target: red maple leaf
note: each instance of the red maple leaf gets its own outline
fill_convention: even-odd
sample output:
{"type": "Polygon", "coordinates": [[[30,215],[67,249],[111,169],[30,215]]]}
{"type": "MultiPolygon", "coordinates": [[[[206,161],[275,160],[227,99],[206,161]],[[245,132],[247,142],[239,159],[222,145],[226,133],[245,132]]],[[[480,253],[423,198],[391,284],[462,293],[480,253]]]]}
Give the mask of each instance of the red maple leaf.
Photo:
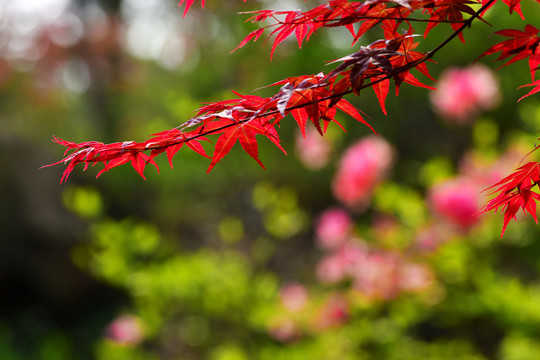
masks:
{"type": "MultiPolygon", "coordinates": [[[[453,29],[457,31],[461,28],[463,21],[464,23],[463,13],[471,15],[475,15],[476,11],[469,6],[477,3],[476,1],[466,0],[435,0],[433,4],[429,4],[425,8],[430,15],[430,21],[427,26],[424,34],[425,38],[433,28],[441,23],[450,22],[453,29]]],[[[464,44],[465,42],[462,32],[457,35],[464,44]]]]}
{"type": "Polygon", "coordinates": [[[431,1],[418,1],[411,3],[406,0],[373,0],[361,2],[352,2],[345,0],[331,0],[326,4],[318,6],[306,12],[297,11],[285,11],[263,10],[246,13],[255,15],[246,20],[254,23],[265,21],[271,18],[275,20],[275,24],[268,25],[253,31],[248,34],[233,51],[244,46],[251,40],[257,41],[265,29],[274,28],[268,37],[275,36],[271,51],[272,58],[277,46],[294,33],[298,44],[301,49],[303,40],[307,39],[320,28],[345,26],[353,36],[353,44],[367,31],[376,25],[390,20],[406,21],[408,16],[413,12],[413,5],[416,9],[421,8],[420,3],[424,4],[431,1]],[[357,32],[352,24],[360,23],[357,32]],[[387,6],[391,1],[396,6],[387,6]]]}
{"type": "MultiPolygon", "coordinates": [[[[509,8],[510,15],[513,11],[516,11],[523,20],[525,18],[524,17],[522,13],[520,4],[521,0],[502,0],[509,8]]],[[[490,8],[496,3],[492,2],[485,10],[484,12],[488,10],[490,8]]],[[[489,1],[490,0],[482,0],[482,6],[486,5],[489,1]]]]}
{"type": "Polygon", "coordinates": [[[506,66],[522,59],[529,58],[529,66],[532,79],[534,80],[534,74],[540,65],[540,49],[539,51],[540,37],[538,34],[539,30],[533,26],[529,24],[525,26],[524,31],[509,29],[498,31],[496,34],[511,38],[493,46],[484,52],[479,58],[500,52],[499,56],[496,60],[498,61],[508,59],[510,59],[500,67],[506,66]]]}
{"type": "MultiPolygon", "coordinates": [[[[184,2],[186,3],[185,8],[183,15],[184,18],[187,14],[194,1],[195,0],[181,0],[178,5],[179,6],[181,6],[184,2]]],[[[205,0],[201,0],[201,7],[204,8],[205,4],[205,0]]]]}
{"type": "Polygon", "coordinates": [[[305,127],[308,119],[311,121],[321,135],[323,135],[329,123],[333,122],[342,127],[335,118],[336,111],[335,108],[339,109],[351,116],[358,121],[369,127],[375,133],[376,133],[369,123],[365,121],[358,110],[342,97],[349,86],[346,82],[344,87],[334,85],[335,76],[325,76],[321,73],[314,76],[301,76],[287,79],[286,83],[280,82],[275,84],[283,84],[278,94],[272,98],[277,100],[277,108],[283,117],[290,111],[297,122],[303,134],[305,134],[305,127]],[[324,123],[324,128],[321,128],[320,123],[321,119],[324,123]]]}
{"type": "Polygon", "coordinates": [[[216,128],[220,132],[224,127],[225,129],[218,139],[216,143],[212,160],[207,172],[210,172],[213,167],[229,152],[237,141],[238,141],[243,149],[264,169],[264,166],[259,158],[258,151],[258,144],[255,135],[263,135],[270,139],[272,142],[286,154],[285,150],[281,146],[279,142],[279,138],[273,124],[265,123],[263,119],[259,118],[254,118],[250,120],[240,123],[233,120],[225,120],[213,121],[209,126],[205,128],[205,131],[211,131],[216,128]]]}
{"type": "Polygon", "coordinates": [[[529,86],[533,86],[535,87],[531,90],[525,95],[518,99],[518,102],[527,97],[536,93],[540,92],[540,80],[537,80],[533,82],[533,83],[520,86],[519,88],[521,88],[529,86]]]}
{"type": "Polygon", "coordinates": [[[511,219],[515,219],[517,211],[522,208],[525,213],[530,213],[537,223],[536,206],[536,201],[540,199],[540,195],[531,189],[540,182],[540,163],[536,162],[530,162],[521,166],[513,173],[509,175],[488,189],[496,188],[491,194],[498,193],[498,195],[490,201],[481,209],[480,214],[488,211],[501,209],[504,213],[504,219],[501,237],[503,236],[507,226],[511,219]]]}

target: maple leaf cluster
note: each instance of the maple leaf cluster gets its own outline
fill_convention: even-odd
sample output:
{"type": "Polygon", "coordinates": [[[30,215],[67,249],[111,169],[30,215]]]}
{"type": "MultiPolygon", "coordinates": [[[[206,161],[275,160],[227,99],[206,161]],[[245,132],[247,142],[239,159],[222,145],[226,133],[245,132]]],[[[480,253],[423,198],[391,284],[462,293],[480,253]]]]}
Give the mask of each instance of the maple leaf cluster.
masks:
{"type": "Polygon", "coordinates": [[[530,73],[533,83],[519,87],[534,86],[532,90],[517,101],[519,101],[531,95],[540,91],[540,79],[535,81],[535,72],[540,69],[540,41],[539,30],[533,26],[528,24],[523,31],[512,29],[503,30],[496,32],[496,34],[511,38],[493,46],[482,54],[480,57],[486,56],[500,52],[499,58],[497,60],[501,61],[510,58],[507,62],[500,67],[506,66],[523,59],[528,59],[530,73]]]}
{"type": "MultiPolygon", "coordinates": [[[[351,34],[353,38],[353,45],[368,31],[377,25],[384,26],[390,25],[395,27],[404,22],[410,23],[417,20],[410,17],[416,11],[429,13],[429,19],[425,19],[428,23],[425,33],[426,37],[430,30],[441,23],[450,23],[453,29],[457,31],[465,21],[462,13],[473,15],[477,13],[468,5],[477,3],[476,1],[466,0],[441,1],[433,0],[369,0],[361,2],[352,2],[345,0],[331,0],[306,12],[296,11],[282,11],[264,10],[252,12],[253,16],[247,20],[254,23],[266,21],[270,18],[274,19],[276,23],[252,31],[238,46],[235,50],[243,46],[252,40],[256,41],[267,28],[275,28],[269,36],[276,35],[270,52],[272,56],[277,46],[293,33],[295,34],[299,47],[301,47],[304,40],[309,40],[310,36],[322,27],[335,27],[344,26],[351,34]],[[359,29],[355,30],[355,23],[359,29]]],[[[459,36],[464,40],[460,31],[459,36]]]]}
{"type": "Polygon", "coordinates": [[[494,189],[493,193],[499,194],[494,198],[483,208],[482,212],[501,209],[504,213],[504,219],[501,237],[503,235],[510,220],[515,219],[519,208],[533,216],[534,220],[538,223],[536,212],[536,201],[540,199],[540,195],[532,190],[540,181],[540,163],[536,162],[530,162],[521,166],[513,173],[504,178],[490,188],[494,189]]]}
{"type": "MultiPolygon", "coordinates": [[[[338,109],[375,131],[358,110],[342,96],[353,92],[358,94],[361,89],[372,86],[380,101],[384,112],[384,101],[390,85],[389,80],[393,78],[398,89],[401,82],[430,88],[417,80],[410,72],[408,64],[425,55],[411,50],[418,44],[413,43],[411,35],[402,36],[395,33],[388,34],[389,39],[377,41],[346,57],[333,61],[341,63],[331,73],[291,77],[275,83],[270,86],[281,86],[278,92],[273,96],[266,98],[254,95],[243,95],[233,91],[236,98],[208,104],[198,109],[196,116],[176,128],[155,134],[144,142],[129,141],[109,144],[93,141],[78,143],[70,142],[55,137],[54,141],[66,147],[66,153],[63,159],[51,165],[62,163],[68,164],[60,181],[65,182],[75,166],[81,162],[86,170],[90,164],[102,163],[104,167],[97,175],[123,164],[131,163],[135,170],[144,178],[145,167],[150,163],[160,171],[154,157],[165,152],[172,168],[172,158],[184,144],[202,156],[211,158],[208,172],[239,142],[243,150],[264,168],[259,158],[256,135],[261,135],[267,138],[284,152],[276,128],[282,119],[291,114],[304,134],[308,120],[322,136],[332,121],[341,127],[335,117],[338,109]],[[212,156],[207,155],[201,142],[208,141],[208,135],[218,135],[212,156]]],[[[420,66],[419,70],[429,75],[426,68],[420,66]]]]}
{"type": "MultiPolygon", "coordinates": [[[[364,34],[375,27],[381,28],[384,37],[342,58],[328,62],[337,66],[329,72],[291,77],[271,84],[279,89],[273,96],[265,97],[235,93],[235,98],[208,104],[198,109],[194,117],[178,127],[155,134],[143,142],[128,141],[109,144],[93,141],[77,143],[54,137],[53,140],[67,149],[63,159],[49,166],[63,163],[67,165],[60,182],[65,182],[77,164],[84,164],[84,169],[99,163],[104,164],[97,176],[115,167],[128,163],[143,177],[146,166],[150,163],[160,171],[154,157],[165,152],[172,168],[172,159],[184,145],[199,154],[210,159],[209,172],[238,143],[245,152],[264,168],[259,156],[258,139],[265,137],[285,153],[280,144],[278,129],[281,121],[290,114],[304,135],[309,121],[322,136],[331,122],[341,127],[336,118],[337,109],[344,112],[375,132],[362,113],[343,97],[349,94],[359,95],[362,89],[371,87],[378,98],[382,112],[386,114],[385,102],[392,82],[398,95],[402,83],[424,88],[433,89],[419,81],[410,71],[415,70],[432,80],[426,64],[441,49],[456,37],[465,42],[463,32],[476,19],[483,21],[484,14],[497,0],[368,0],[357,2],[345,0],[330,0],[305,12],[265,10],[251,12],[247,22],[271,24],[262,26],[248,34],[233,51],[240,49],[250,42],[258,40],[267,29],[272,29],[268,37],[274,37],[270,53],[271,59],[278,45],[291,36],[295,37],[299,48],[320,28],[346,27],[352,37],[352,45],[356,44],[364,34]],[[414,27],[417,23],[424,24],[423,36],[427,37],[434,28],[445,23],[454,31],[431,51],[421,52],[416,50],[419,44],[413,40],[418,36],[414,27]],[[203,142],[213,145],[213,155],[207,154],[203,142]],[[397,29],[403,26],[407,29],[401,33],[397,29]],[[210,136],[217,136],[215,142],[210,141],[210,136]]],[[[526,25],[524,30],[501,30],[497,34],[510,38],[489,48],[480,57],[500,53],[498,60],[506,61],[504,66],[527,58],[533,83],[525,85],[535,87],[520,100],[540,91],[540,80],[535,80],[535,73],[540,67],[540,57],[538,29],[531,25],[526,25]]],[[[524,167],[495,185],[498,196],[483,209],[487,211],[502,207],[505,211],[503,233],[510,218],[514,218],[516,205],[533,214],[533,203],[539,196],[529,190],[538,182],[538,176],[521,177],[524,167]]],[[[510,13],[515,12],[524,19],[519,0],[502,0],[509,8],[510,13]]],[[[184,17],[195,0],[181,0],[179,5],[185,4],[184,17]]]]}

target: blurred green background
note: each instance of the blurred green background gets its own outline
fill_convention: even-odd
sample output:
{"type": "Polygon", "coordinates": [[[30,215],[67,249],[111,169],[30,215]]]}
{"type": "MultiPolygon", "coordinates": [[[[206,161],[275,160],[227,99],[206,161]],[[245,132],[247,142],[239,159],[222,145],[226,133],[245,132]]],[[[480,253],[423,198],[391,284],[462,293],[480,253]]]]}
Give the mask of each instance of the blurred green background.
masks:
{"type": "MultiPolygon", "coordinates": [[[[63,149],[51,142],[52,134],[70,141],[144,141],[150,134],[177,126],[187,120],[202,103],[230,98],[232,89],[244,94],[287,77],[329,71],[324,63],[355,51],[348,32],[338,28],[318,32],[299,51],[294,41],[284,42],[269,61],[270,43],[259,41],[229,54],[248,32],[257,28],[237,12],[261,9],[308,9],[309,1],[208,1],[203,11],[197,2],[184,19],[176,0],[56,0],[26,1],[0,0],[0,298],[0,360],[37,359],[188,359],[234,360],[257,359],[540,359],[540,230],[530,217],[511,223],[501,240],[502,214],[487,214],[475,220],[462,219],[488,199],[479,192],[513,169],[534,146],[540,126],[540,98],[533,96],[516,103],[527,90],[515,88],[531,82],[526,63],[518,63],[495,72],[498,101],[474,112],[464,121],[452,121],[433,108],[430,91],[403,84],[398,98],[392,88],[387,101],[388,117],[383,115],[371,90],[347,99],[369,116],[369,121],[385,141],[387,168],[374,170],[367,165],[359,171],[380,171],[359,202],[351,205],[335,194],[344,151],[370,135],[368,129],[342,114],[338,118],[348,133],[331,126],[311,161],[305,159],[292,118],[282,123],[280,132],[288,157],[263,138],[259,148],[266,170],[236,148],[207,175],[209,161],[192,152],[180,151],[171,170],[165,157],[158,159],[162,174],[148,168],[146,182],[128,166],[114,169],[95,180],[99,168],[75,169],[66,185],[58,184],[64,167],[39,168],[61,158],[63,149]],[[330,236],[320,229],[327,209],[338,209],[342,220],[329,225],[330,236]]],[[[504,39],[491,33],[506,28],[523,29],[525,23],[500,2],[485,17],[494,27],[478,22],[465,31],[466,45],[455,40],[437,54],[428,66],[435,79],[449,66],[467,67],[490,46],[504,39]]],[[[452,32],[442,24],[419,42],[418,51],[428,51],[452,32]]],[[[532,0],[523,0],[524,13],[530,24],[540,17],[540,6],[532,0]]],[[[359,42],[364,46],[382,36],[375,30],[359,42]]],[[[491,57],[480,61],[492,70],[498,66],[491,57]]],[[[433,85],[432,81],[416,73],[421,82],[433,85]]],[[[269,96],[273,88],[257,92],[269,96]]]]}

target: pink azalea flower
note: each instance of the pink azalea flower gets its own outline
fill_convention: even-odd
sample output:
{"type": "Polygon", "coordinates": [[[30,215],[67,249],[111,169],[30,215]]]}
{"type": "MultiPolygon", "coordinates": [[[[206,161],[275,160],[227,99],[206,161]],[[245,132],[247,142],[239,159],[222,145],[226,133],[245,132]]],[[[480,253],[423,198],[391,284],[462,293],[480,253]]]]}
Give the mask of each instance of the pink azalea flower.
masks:
{"type": "Polygon", "coordinates": [[[281,301],[285,308],[291,311],[299,311],[304,307],[307,302],[308,298],[308,293],[306,289],[302,284],[296,283],[292,283],[281,287],[280,293],[281,301]]]}
{"type": "Polygon", "coordinates": [[[108,326],[106,330],[106,336],[112,341],[118,344],[125,345],[135,345],[139,343],[143,340],[144,336],[142,327],[139,319],[132,315],[124,315],[117,318],[111,322],[108,326]]]}
{"type": "Polygon", "coordinates": [[[279,341],[283,343],[292,342],[300,336],[300,330],[296,324],[290,319],[286,318],[282,318],[278,319],[275,319],[272,324],[268,328],[268,332],[270,336],[279,341]]]}
{"type": "Polygon", "coordinates": [[[316,276],[319,282],[323,284],[333,284],[338,283],[342,281],[346,278],[347,274],[348,264],[347,260],[342,257],[339,253],[334,253],[323,258],[318,264],[316,268],[316,276]]]}
{"type": "Polygon", "coordinates": [[[340,161],[338,169],[332,184],[332,189],[335,197],[340,201],[349,207],[358,210],[362,210],[369,204],[374,187],[383,179],[393,160],[393,152],[388,142],[380,137],[372,136],[368,136],[347,149],[340,161]]]}
{"type": "Polygon", "coordinates": [[[438,83],[438,90],[430,93],[430,98],[435,110],[445,119],[450,122],[461,124],[466,123],[473,119],[480,111],[492,109],[496,106],[500,99],[500,93],[498,83],[490,69],[482,65],[477,64],[466,68],[450,68],[443,72],[438,83]]]}
{"type": "Polygon", "coordinates": [[[399,286],[401,290],[409,292],[415,292],[423,289],[429,286],[433,279],[433,275],[431,271],[428,267],[419,264],[409,263],[402,263],[399,270],[399,286]]]}
{"type": "Polygon", "coordinates": [[[317,328],[321,330],[325,330],[331,328],[341,325],[346,322],[349,316],[349,306],[347,300],[342,296],[337,294],[330,297],[319,311],[317,323],[317,328]]]}
{"type": "Polygon", "coordinates": [[[432,252],[436,250],[443,243],[447,240],[448,236],[448,230],[444,224],[437,223],[421,229],[417,232],[415,240],[415,250],[422,252],[432,252]]]}
{"type": "Polygon", "coordinates": [[[461,177],[455,179],[446,181],[433,187],[430,192],[429,197],[434,212],[440,215],[449,222],[462,228],[469,228],[479,221],[479,217],[476,215],[480,209],[479,202],[479,193],[482,189],[474,182],[461,177]]]}
{"type": "Polygon", "coordinates": [[[316,269],[316,275],[318,280],[323,284],[333,284],[338,283],[350,276],[356,266],[367,258],[368,254],[368,250],[365,243],[357,239],[353,239],[344,244],[337,250],[323,258],[319,263],[316,269]]]}
{"type": "Polygon", "coordinates": [[[351,235],[353,225],[351,219],[347,213],[347,212],[339,208],[332,208],[327,210],[319,217],[315,231],[318,244],[323,248],[328,250],[337,248],[345,243],[351,235]]]}
{"type": "Polygon", "coordinates": [[[380,252],[371,255],[367,258],[355,268],[354,277],[354,287],[360,292],[368,298],[374,300],[378,299],[387,300],[395,297],[400,293],[399,284],[399,257],[391,253],[380,252]]]}
{"type": "Polygon", "coordinates": [[[480,153],[472,152],[465,154],[460,164],[460,173],[465,176],[477,182],[482,189],[486,188],[498,182],[509,173],[512,172],[530,150],[529,148],[524,149],[514,148],[510,148],[498,158],[494,161],[488,161],[480,153]]]}
{"type": "Polygon", "coordinates": [[[433,275],[430,269],[426,266],[409,262],[399,255],[395,253],[380,251],[371,255],[364,261],[355,267],[353,275],[355,288],[370,300],[389,300],[394,298],[403,292],[416,292],[426,288],[430,285],[433,279],[433,275]]]}
{"type": "Polygon", "coordinates": [[[326,137],[322,137],[313,127],[306,127],[305,137],[298,131],[295,142],[296,153],[300,161],[309,169],[316,170],[323,168],[328,163],[332,149],[330,142],[328,141],[326,137]]]}

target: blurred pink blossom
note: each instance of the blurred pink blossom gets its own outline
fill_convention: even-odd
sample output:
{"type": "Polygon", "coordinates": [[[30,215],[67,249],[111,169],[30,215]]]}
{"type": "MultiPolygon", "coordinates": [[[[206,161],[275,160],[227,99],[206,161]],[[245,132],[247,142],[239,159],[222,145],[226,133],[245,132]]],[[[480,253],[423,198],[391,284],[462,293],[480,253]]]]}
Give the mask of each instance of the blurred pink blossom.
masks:
{"type": "Polygon", "coordinates": [[[281,288],[280,293],[281,301],[285,308],[291,311],[299,311],[304,307],[307,302],[308,298],[308,293],[306,289],[302,284],[296,283],[292,283],[286,285],[281,288]]]}
{"type": "Polygon", "coordinates": [[[306,127],[305,136],[300,132],[297,133],[295,144],[296,152],[299,159],[307,168],[314,170],[320,169],[328,163],[332,149],[331,145],[326,137],[322,137],[313,127],[306,127]]]}
{"type": "Polygon", "coordinates": [[[424,289],[429,286],[433,279],[433,273],[427,266],[418,264],[403,262],[399,269],[399,286],[402,291],[413,292],[424,289]]]}
{"type": "Polygon", "coordinates": [[[448,239],[448,230],[446,224],[433,223],[428,226],[424,228],[419,229],[416,235],[415,242],[415,250],[422,253],[431,252],[435,251],[438,247],[448,239]]]}
{"type": "Polygon", "coordinates": [[[399,293],[399,274],[398,269],[399,261],[399,257],[393,253],[379,252],[371,255],[362,262],[357,264],[354,273],[354,288],[370,299],[379,299],[388,300],[396,297],[399,293]]]}
{"type": "Polygon", "coordinates": [[[320,330],[324,330],[335,327],[341,325],[346,322],[349,316],[349,305],[346,299],[342,296],[336,293],[327,300],[319,311],[316,327],[320,330]]]}
{"type": "Polygon", "coordinates": [[[445,119],[450,122],[461,124],[466,123],[473,119],[480,111],[492,109],[497,105],[501,97],[497,80],[490,69],[482,65],[477,64],[466,68],[449,68],[441,74],[438,84],[438,90],[430,93],[430,99],[436,111],[445,119]]]}
{"type": "Polygon", "coordinates": [[[480,203],[479,194],[482,189],[477,183],[466,178],[462,177],[449,180],[434,186],[430,191],[429,198],[433,211],[441,216],[447,221],[464,229],[469,228],[479,221],[477,214],[480,208],[479,201],[480,203]]]}
{"type": "Polygon", "coordinates": [[[296,324],[291,319],[287,318],[280,318],[274,319],[268,328],[268,332],[270,336],[279,341],[283,343],[291,342],[297,339],[300,335],[300,330],[296,324]]]}
{"type": "Polygon", "coordinates": [[[346,278],[347,274],[348,265],[347,260],[343,258],[339,252],[325,256],[319,263],[316,268],[316,276],[319,282],[323,284],[333,284],[338,283],[342,281],[346,278]]]}
{"type": "Polygon", "coordinates": [[[426,288],[430,285],[433,279],[433,275],[431,269],[427,266],[409,262],[397,253],[381,251],[378,251],[373,253],[362,262],[358,263],[354,269],[352,274],[355,288],[369,299],[376,300],[389,300],[394,298],[403,292],[416,292],[426,288]]]}
{"type": "Polygon", "coordinates": [[[396,218],[392,216],[385,214],[375,214],[372,220],[372,229],[375,236],[382,239],[392,237],[396,231],[400,231],[400,227],[398,222],[396,218]]]}
{"type": "Polygon", "coordinates": [[[393,152],[391,147],[385,139],[375,136],[368,136],[347,149],[340,161],[337,171],[332,184],[332,189],[335,197],[340,201],[349,207],[359,211],[364,209],[369,203],[374,187],[382,180],[392,164],[393,158],[393,152]]]}
{"type": "Polygon", "coordinates": [[[318,220],[315,231],[318,243],[322,248],[327,250],[334,249],[342,245],[350,238],[353,226],[352,221],[347,212],[339,208],[331,208],[322,213],[318,220]]]}
{"type": "Polygon", "coordinates": [[[469,178],[477,182],[484,189],[496,183],[515,169],[530,150],[529,148],[521,149],[514,147],[509,149],[495,160],[490,161],[486,160],[482,153],[476,152],[468,152],[462,159],[460,165],[460,174],[469,178]]]}
{"type": "Polygon", "coordinates": [[[106,330],[106,336],[112,341],[118,344],[125,345],[135,345],[139,343],[143,340],[144,336],[142,327],[139,319],[132,315],[124,315],[117,318],[111,322],[108,326],[106,330]]]}
{"type": "Polygon", "coordinates": [[[323,258],[319,263],[316,269],[316,276],[320,283],[327,284],[333,284],[338,283],[350,276],[352,268],[358,263],[362,262],[368,255],[368,249],[363,241],[356,239],[351,239],[344,244],[338,249],[323,258]]]}
{"type": "Polygon", "coordinates": [[[369,249],[367,244],[357,239],[355,241],[349,241],[344,245],[323,258],[319,263],[316,270],[317,279],[323,284],[335,284],[347,279],[352,280],[354,289],[363,294],[367,299],[376,300],[391,300],[403,292],[417,292],[429,286],[433,279],[433,274],[429,267],[411,262],[400,253],[382,250],[369,249]]]}

